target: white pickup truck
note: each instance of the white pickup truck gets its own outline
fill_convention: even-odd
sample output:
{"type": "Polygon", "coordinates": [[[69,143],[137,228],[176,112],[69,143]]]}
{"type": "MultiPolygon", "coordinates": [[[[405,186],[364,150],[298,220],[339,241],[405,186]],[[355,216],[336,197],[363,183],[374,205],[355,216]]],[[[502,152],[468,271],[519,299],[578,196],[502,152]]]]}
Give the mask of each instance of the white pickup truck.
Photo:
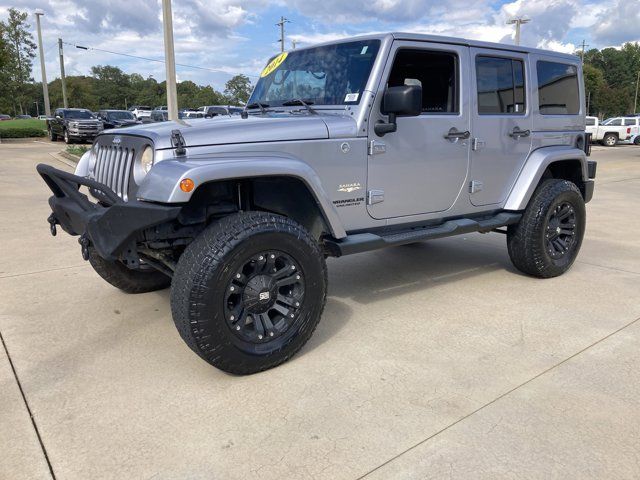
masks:
{"type": "Polygon", "coordinates": [[[606,146],[610,147],[614,146],[620,141],[624,141],[628,140],[634,135],[640,133],[640,117],[616,117],[610,118],[601,123],[597,117],[586,116],[586,126],[585,131],[592,134],[591,138],[592,142],[599,142],[606,146]]]}

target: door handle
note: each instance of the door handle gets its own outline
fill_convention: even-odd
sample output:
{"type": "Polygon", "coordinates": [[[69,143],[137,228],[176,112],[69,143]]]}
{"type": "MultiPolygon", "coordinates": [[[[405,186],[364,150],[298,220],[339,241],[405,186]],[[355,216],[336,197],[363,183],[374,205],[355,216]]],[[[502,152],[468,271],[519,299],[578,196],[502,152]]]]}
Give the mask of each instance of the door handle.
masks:
{"type": "Polygon", "coordinates": [[[454,127],[452,127],[448,132],[448,133],[444,135],[444,138],[453,141],[453,140],[462,139],[468,139],[471,135],[469,131],[459,131],[454,127]]]}
{"type": "Polygon", "coordinates": [[[521,137],[528,137],[530,134],[530,130],[522,130],[517,126],[513,128],[513,130],[508,135],[513,138],[517,139],[521,137]]]}

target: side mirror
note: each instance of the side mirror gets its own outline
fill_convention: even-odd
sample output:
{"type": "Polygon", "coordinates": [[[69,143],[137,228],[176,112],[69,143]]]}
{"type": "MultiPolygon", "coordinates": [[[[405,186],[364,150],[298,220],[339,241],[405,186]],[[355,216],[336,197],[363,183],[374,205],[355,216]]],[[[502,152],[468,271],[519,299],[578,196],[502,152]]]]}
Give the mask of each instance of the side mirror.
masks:
{"type": "Polygon", "coordinates": [[[374,126],[375,133],[380,136],[384,136],[385,134],[395,132],[397,129],[396,116],[417,116],[421,114],[422,110],[422,87],[418,85],[404,85],[400,86],[390,87],[385,90],[382,103],[382,111],[388,115],[389,119],[388,123],[379,123],[374,126]]]}
{"type": "Polygon", "coordinates": [[[60,119],[63,118],[59,115],[56,115],[55,117],[56,119],[60,119]]]}

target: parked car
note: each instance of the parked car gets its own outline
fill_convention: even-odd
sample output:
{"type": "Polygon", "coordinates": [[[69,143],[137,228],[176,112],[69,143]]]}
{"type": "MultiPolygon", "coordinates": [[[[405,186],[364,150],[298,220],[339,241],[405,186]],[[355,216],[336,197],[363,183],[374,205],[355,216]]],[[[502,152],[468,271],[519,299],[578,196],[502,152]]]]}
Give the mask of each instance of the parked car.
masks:
{"type": "Polygon", "coordinates": [[[60,137],[64,139],[65,143],[69,144],[75,141],[92,141],[103,129],[103,123],[94,116],[92,112],[86,109],[72,108],[60,108],[55,110],[53,117],[47,120],[47,128],[50,140],[55,141],[60,137]]]}
{"type": "Polygon", "coordinates": [[[187,119],[202,118],[205,116],[203,112],[198,110],[190,110],[186,109],[179,112],[179,118],[187,119]]]}
{"type": "Polygon", "coordinates": [[[129,111],[135,116],[137,120],[145,121],[149,121],[151,118],[151,113],[152,109],[148,106],[135,105],[128,108],[129,111]]]}
{"type": "Polygon", "coordinates": [[[45,122],[48,118],[47,115],[39,115],[38,118],[40,120],[45,120],[45,122]]]}
{"type": "Polygon", "coordinates": [[[152,122],[160,122],[167,121],[168,119],[168,107],[166,106],[157,106],[152,110],[150,118],[152,122]]]}
{"type": "Polygon", "coordinates": [[[11,116],[4,114],[0,114],[0,121],[6,121],[11,120],[11,116]]]}
{"type": "Polygon", "coordinates": [[[138,121],[132,112],[125,110],[100,110],[96,117],[102,121],[105,129],[119,128],[143,123],[139,120],[138,121]]]}
{"type": "Polygon", "coordinates": [[[640,133],[633,135],[632,136],[629,140],[630,143],[640,146],[640,133]]]}
{"type": "Polygon", "coordinates": [[[26,119],[32,119],[31,115],[26,115],[27,114],[23,115],[18,115],[14,118],[19,120],[26,119]]]}
{"type": "Polygon", "coordinates": [[[637,142],[638,133],[640,135],[640,116],[630,115],[622,118],[622,125],[627,128],[627,133],[628,137],[623,143],[639,144],[635,142],[637,142]]]}
{"type": "Polygon", "coordinates": [[[620,141],[627,140],[631,135],[631,129],[624,125],[623,117],[616,117],[607,119],[601,123],[596,117],[586,117],[587,124],[584,129],[592,134],[591,138],[593,142],[598,142],[608,147],[613,147],[620,141]]]}
{"type": "MultiPolygon", "coordinates": [[[[505,235],[509,256],[517,269],[533,277],[548,278],[564,274],[576,260],[586,227],[586,204],[593,197],[596,162],[589,161],[585,131],[585,96],[580,57],[525,47],[427,35],[395,33],[352,38],[286,52],[269,59],[243,113],[216,121],[155,123],[101,134],[79,162],[74,175],[43,164],[37,170],[55,194],[48,200],[52,211],[48,221],[54,235],[58,226],[79,238],[82,255],[106,281],[126,292],[139,293],[171,287],[171,310],[177,330],[192,350],[211,365],[236,374],[251,374],[279,365],[300,350],[311,336],[320,319],[327,295],[327,256],[335,257],[460,234],[499,232],[505,235]],[[77,189],[89,185],[98,205],[77,189]]],[[[500,292],[495,292],[494,304],[500,306],[500,292]]],[[[90,294],[78,289],[77,297],[90,294]]]]}
{"type": "Polygon", "coordinates": [[[231,106],[213,105],[211,106],[201,106],[198,110],[202,112],[205,118],[209,118],[214,117],[220,115],[229,115],[240,114],[244,109],[240,107],[231,106]]]}

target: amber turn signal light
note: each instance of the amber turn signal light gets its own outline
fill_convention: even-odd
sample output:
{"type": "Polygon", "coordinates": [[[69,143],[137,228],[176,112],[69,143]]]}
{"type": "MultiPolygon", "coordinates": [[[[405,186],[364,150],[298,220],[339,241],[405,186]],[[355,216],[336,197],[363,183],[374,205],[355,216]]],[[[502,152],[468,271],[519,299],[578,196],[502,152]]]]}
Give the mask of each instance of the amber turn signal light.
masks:
{"type": "Polygon", "coordinates": [[[193,191],[195,185],[193,180],[189,178],[184,178],[186,179],[181,180],[180,185],[181,190],[184,192],[188,193],[192,191],[193,191]]]}

